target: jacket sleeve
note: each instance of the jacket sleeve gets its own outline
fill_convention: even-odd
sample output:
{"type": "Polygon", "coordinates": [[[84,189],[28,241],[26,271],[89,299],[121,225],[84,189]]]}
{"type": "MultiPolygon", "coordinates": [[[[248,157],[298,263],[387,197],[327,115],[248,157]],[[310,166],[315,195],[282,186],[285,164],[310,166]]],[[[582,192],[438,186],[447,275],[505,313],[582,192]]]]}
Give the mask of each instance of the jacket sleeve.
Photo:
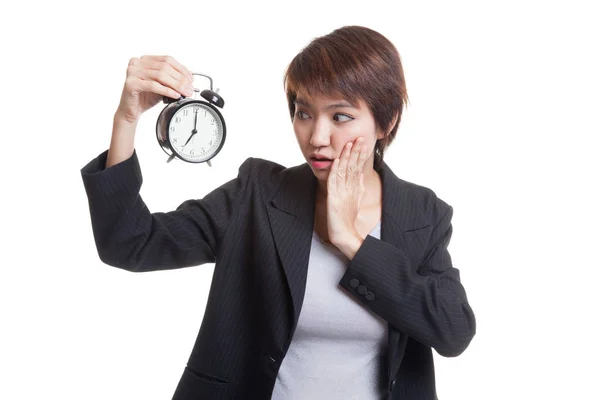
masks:
{"type": "Polygon", "coordinates": [[[398,330],[403,332],[414,339],[436,350],[440,355],[450,357],[460,355],[467,347],[475,334],[476,324],[474,313],[468,303],[466,293],[460,281],[459,271],[453,267],[448,248],[452,232],[451,220],[453,212],[453,208],[438,199],[433,211],[431,219],[433,223],[423,260],[418,266],[412,265],[408,257],[402,250],[388,243],[368,235],[355,255],[348,265],[348,269],[340,281],[340,285],[357,298],[360,302],[386,320],[398,330]]]}
{"type": "Polygon", "coordinates": [[[105,169],[107,150],[81,169],[81,173],[88,200],[93,234],[99,257],[106,264],[133,272],[140,272],[180,268],[207,263],[215,262],[221,240],[229,224],[233,218],[249,179],[252,159],[248,158],[240,167],[238,176],[206,195],[203,199],[184,201],[175,211],[151,213],[140,196],[142,176],[136,150],[130,158],[105,169]]]}

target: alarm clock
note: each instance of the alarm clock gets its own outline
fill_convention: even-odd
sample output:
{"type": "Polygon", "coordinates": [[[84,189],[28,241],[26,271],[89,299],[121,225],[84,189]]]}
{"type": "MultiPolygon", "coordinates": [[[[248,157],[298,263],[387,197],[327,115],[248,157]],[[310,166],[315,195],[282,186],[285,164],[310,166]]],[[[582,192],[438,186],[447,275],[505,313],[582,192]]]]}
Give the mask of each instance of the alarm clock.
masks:
{"type": "Polygon", "coordinates": [[[191,163],[206,163],[211,166],[210,160],[216,156],[224,145],[226,134],[226,128],[225,121],[219,109],[224,107],[224,100],[218,93],[218,89],[214,92],[212,78],[207,75],[192,72],[193,76],[197,75],[205,77],[210,81],[210,89],[200,90],[194,87],[193,97],[187,98],[182,96],[178,100],[163,96],[163,103],[168,104],[161,112],[156,123],[156,132],[159,145],[168,156],[167,163],[171,161],[176,157],[183,161],[191,163]],[[204,100],[196,99],[198,92],[204,100]]]}

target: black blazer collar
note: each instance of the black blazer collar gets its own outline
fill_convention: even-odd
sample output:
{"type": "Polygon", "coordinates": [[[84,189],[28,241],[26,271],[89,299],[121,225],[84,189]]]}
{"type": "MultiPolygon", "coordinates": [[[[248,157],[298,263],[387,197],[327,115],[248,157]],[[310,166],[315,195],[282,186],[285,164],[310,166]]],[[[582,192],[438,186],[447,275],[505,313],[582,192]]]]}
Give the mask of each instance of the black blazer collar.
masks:
{"type": "MultiPolygon", "coordinates": [[[[384,223],[392,222],[395,226],[390,226],[389,230],[403,232],[417,229],[421,227],[424,220],[423,212],[415,213],[407,213],[408,209],[414,210],[413,202],[417,200],[411,189],[412,183],[399,179],[384,161],[382,167],[378,172],[382,180],[383,195],[382,214],[382,231],[384,223]]],[[[312,229],[314,214],[317,180],[308,164],[306,163],[285,170],[289,174],[271,200],[271,206],[298,218],[299,222],[310,224],[312,229]]]]}
{"type": "MultiPolygon", "coordinates": [[[[315,197],[317,185],[317,180],[308,164],[304,163],[281,171],[285,176],[279,188],[272,197],[267,206],[268,215],[276,246],[288,283],[294,309],[294,321],[297,321],[304,294],[311,242],[314,226],[315,197]]],[[[383,196],[381,230],[381,239],[399,247],[405,245],[402,233],[422,228],[424,219],[423,210],[419,207],[414,207],[417,198],[411,189],[413,184],[398,178],[384,161],[382,167],[378,172],[382,178],[383,196]]]]}
{"type": "MultiPolygon", "coordinates": [[[[307,273],[314,221],[315,199],[317,180],[307,163],[284,170],[286,177],[267,205],[268,215],[278,254],[286,276],[294,313],[292,330],[294,330],[298,320],[306,285],[307,273]]],[[[410,232],[425,232],[426,218],[422,205],[414,206],[419,203],[419,196],[415,195],[416,185],[398,178],[384,161],[379,172],[382,182],[383,193],[382,204],[381,240],[389,243],[417,258],[423,249],[412,248],[409,244],[423,243],[423,241],[406,240],[410,232]]],[[[408,337],[388,324],[388,371],[389,377],[395,376],[401,362],[408,337]]]]}

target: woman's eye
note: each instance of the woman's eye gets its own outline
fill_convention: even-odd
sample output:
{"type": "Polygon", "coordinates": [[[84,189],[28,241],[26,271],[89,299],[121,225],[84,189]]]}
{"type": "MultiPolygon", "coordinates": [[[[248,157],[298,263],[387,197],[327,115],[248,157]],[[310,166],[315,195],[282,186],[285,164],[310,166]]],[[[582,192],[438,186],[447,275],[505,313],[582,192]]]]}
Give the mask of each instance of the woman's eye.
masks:
{"type": "Polygon", "coordinates": [[[347,115],[343,114],[336,114],[334,117],[334,119],[338,122],[344,122],[348,121],[353,120],[353,118],[347,115]]]}
{"type": "Polygon", "coordinates": [[[300,119],[305,119],[309,116],[306,113],[300,110],[299,109],[296,113],[296,116],[300,119]]]}

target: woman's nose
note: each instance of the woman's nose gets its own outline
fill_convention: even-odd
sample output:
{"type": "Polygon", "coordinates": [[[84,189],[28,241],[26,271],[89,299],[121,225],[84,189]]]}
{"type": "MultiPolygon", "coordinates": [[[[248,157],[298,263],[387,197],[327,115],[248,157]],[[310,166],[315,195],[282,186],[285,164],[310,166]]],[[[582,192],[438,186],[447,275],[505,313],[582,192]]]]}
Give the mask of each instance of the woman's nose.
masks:
{"type": "Polygon", "coordinates": [[[317,148],[329,146],[330,142],[330,130],[326,123],[315,122],[310,141],[311,145],[317,148]]]}

